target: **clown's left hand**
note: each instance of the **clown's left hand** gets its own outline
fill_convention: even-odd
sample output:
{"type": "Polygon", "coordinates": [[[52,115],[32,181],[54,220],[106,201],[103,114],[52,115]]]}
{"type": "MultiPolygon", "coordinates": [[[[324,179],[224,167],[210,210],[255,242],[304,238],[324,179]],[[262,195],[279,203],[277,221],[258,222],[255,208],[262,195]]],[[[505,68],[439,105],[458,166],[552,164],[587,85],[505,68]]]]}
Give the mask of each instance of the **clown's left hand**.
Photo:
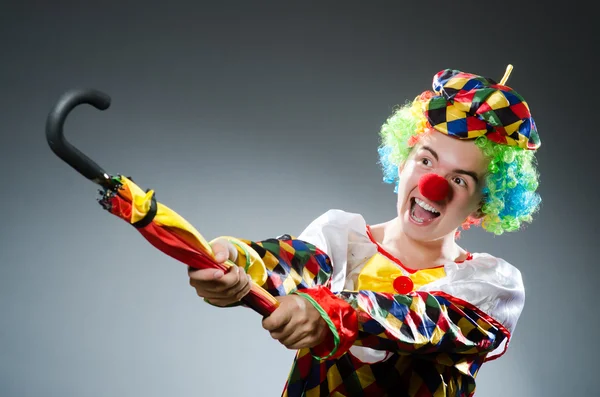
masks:
{"type": "Polygon", "coordinates": [[[289,349],[295,350],[305,348],[311,348],[320,344],[325,338],[329,330],[327,325],[317,310],[309,301],[302,297],[297,295],[287,295],[275,298],[281,303],[278,308],[268,317],[262,321],[263,328],[269,331],[272,337],[284,345],[289,349]]]}

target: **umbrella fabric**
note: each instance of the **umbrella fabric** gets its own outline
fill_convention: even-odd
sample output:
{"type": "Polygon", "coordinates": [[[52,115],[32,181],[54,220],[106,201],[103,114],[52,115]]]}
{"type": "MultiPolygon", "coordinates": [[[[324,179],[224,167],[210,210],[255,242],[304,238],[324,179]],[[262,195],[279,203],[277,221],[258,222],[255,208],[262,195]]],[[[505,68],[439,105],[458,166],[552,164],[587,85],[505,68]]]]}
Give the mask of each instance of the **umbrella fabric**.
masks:
{"type": "MultiPolygon", "coordinates": [[[[222,270],[226,272],[231,266],[237,266],[229,260],[224,264],[217,263],[210,244],[191,224],[173,210],[155,200],[155,195],[153,190],[144,191],[130,179],[124,176],[120,176],[112,178],[118,187],[114,190],[105,189],[99,202],[109,212],[133,225],[149,243],[169,256],[194,268],[201,269],[213,268],[222,270]]],[[[247,252],[247,261],[246,272],[251,276],[253,283],[251,291],[243,300],[244,305],[254,310],[264,316],[271,314],[278,306],[278,301],[268,292],[259,285],[265,284],[267,272],[261,259],[252,257],[252,252],[247,252]]]]}

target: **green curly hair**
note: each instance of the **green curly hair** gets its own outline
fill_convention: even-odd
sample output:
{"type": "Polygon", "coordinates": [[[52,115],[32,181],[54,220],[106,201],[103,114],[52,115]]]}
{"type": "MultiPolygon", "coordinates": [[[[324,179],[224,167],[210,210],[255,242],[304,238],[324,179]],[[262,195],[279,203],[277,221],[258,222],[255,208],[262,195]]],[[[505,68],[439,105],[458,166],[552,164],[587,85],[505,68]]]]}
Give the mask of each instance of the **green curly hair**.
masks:
{"type": "MultiPolygon", "coordinates": [[[[538,211],[541,203],[540,195],[536,191],[539,184],[539,174],[536,168],[536,159],[533,151],[513,146],[502,145],[481,136],[475,139],[475,143],[490,161],[483,190],[484,203],[481,209],[483,217],[479,219],[468,219],[461,225],[465,231],[472,225],[480,224],[483,229],[496,235],[519,230],[524,223],[531,223],[533,214],[538,211]]],[[[397,193],[399,179],[398,172],[398,165],[404,162],[419,139],[431,127],[422,110],[423,102],[435,95],[432,91],[426,91],[412,101],[400,107],[386,120],[380,131],[381,144],[378,149],[380,166],[382,167],[384,183],[394,184],[397,193]]]]}

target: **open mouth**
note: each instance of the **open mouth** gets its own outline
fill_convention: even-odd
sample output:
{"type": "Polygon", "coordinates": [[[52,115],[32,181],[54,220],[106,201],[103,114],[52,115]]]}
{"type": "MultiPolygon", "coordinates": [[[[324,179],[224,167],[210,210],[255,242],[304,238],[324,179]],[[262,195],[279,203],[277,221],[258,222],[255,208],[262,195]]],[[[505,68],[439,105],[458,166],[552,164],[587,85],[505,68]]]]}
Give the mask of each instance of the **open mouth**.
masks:
{"type": "Polygon", "coordinates": [[[435,219],[441,215],[439,210],[426,203],[419,198],[413,197],[411,199],[410,216],[413,221],[418,224],[426,224],[431,222],[435,219]]]}

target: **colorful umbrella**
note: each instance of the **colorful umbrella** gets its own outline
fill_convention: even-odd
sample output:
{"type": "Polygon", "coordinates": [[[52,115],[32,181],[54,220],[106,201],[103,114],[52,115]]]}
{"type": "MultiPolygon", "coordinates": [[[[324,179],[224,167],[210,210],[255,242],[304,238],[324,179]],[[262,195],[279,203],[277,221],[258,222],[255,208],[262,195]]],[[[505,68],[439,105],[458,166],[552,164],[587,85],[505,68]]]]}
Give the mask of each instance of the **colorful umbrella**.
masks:
{"type": "MultiPolygon", "coordinates": [[[[104,93],[93,89],[68,91],[62,96],[48,115],[46,126],[46,137],[52,151],[60,158],[85,177],[101,187],[99,203],[105,210],[129,223],[152,245],[171,257],[193,268],[202,269],[212,268],[227,271],[229,267],[237,265],[229,261],[224,264],[217,263],[210,245],[194,227],[176,212],[156,200],[154,191],[149,189],[144,191],[129,178],[121,175],[109,175],[98,165],[66,140],[63,133],[64,122],[71,111],[80,104],[89,104],[100,110],[106,110],[110,105],[110,97],[104,93]]],[[[278,305],[278,301],[264,289],[257,285],[266,282],[255,278],[266,277],[266,272],[257,270],[249,269],[248,272],[256,282],[252,285],[250,293],[241,300],[244,304],[264,316],[271,314],[278,305]]]]}

